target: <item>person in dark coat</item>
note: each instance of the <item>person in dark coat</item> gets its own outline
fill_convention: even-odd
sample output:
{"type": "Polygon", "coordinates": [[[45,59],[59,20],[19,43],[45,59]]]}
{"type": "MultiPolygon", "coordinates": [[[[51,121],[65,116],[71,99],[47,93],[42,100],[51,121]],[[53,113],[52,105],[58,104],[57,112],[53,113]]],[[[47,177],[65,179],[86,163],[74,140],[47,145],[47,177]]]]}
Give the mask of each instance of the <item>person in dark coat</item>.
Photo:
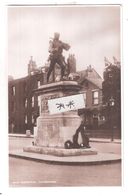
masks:
{"type": "Polygon", "coordinates": [[[83,147],[90,148],[89,142],[89,138],[87,132],[86,118],[85,114],[83,114],[79,117],[81,117],[81,123],[77,130],[76,131],[76,132],[73,137],[73,142],[74,148],[78,148],[83,147]],[[79,145],[78,141],[79,133],[81,133],[82,142],[82,146],[79,145]]]}

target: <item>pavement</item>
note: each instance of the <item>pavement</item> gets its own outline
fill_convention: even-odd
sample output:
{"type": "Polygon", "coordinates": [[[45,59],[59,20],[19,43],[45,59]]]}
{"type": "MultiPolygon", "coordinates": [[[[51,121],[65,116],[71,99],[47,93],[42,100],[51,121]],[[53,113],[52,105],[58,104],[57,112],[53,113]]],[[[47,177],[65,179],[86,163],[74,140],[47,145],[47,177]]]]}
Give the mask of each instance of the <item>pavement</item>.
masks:
{"type": "Polygon", "coordinates": [[[121,155],[120,150],[121,146],[121,142],[120,140],[116,140],[112,141],[110,139],[98,138],[91,138],[90,141],[90,145],[99,147],[98,154],[96,155],[88,155],[70,156],[62,157],[51,155],[42,154],[38,153],[26,152],[23,151],[23,147],[32,145],[33,137],[34,139],[33,135],[29,136],[29,137],[23,134],[21,135],[15,134],[9,134],[9,145],[10,143],[9,152],[9,156],[17,158],[21,158],[23,159],[36,161],[41,162],[45,162],[55,164],[74,165],[92,165],[101,164],[114,163],[121,162],[121,155]]]}
{"type": "MultiPolygon", "coordinates": [[[[114,139],[112,142],[111,139],[107,138],[90,138],[90,142],[98,142],[102,143],[100,142],[105,143],[112,143],[110,142],[116,143],[120,143],[121,145],[121,140],[119,139],[114,139]]],[[[34,135],[27,136],[26,134],[9,134],[9,137],[25,138],[34,138],[34,135]]]]}

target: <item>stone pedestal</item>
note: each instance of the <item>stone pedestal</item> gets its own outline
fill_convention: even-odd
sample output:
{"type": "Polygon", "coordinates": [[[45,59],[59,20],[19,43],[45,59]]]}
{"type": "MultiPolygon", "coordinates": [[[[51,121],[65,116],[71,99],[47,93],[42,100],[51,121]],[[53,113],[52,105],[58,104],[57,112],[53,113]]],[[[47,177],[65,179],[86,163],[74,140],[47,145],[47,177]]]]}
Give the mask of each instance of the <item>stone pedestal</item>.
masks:
{"type": "Polygon", "coordinates": [[[37,135],[36,140],[35,142],[37,146],[52,147],[64,147],[64,144],[66,140],[72,140],[72,137],[80,124],[80,118],[77,114],[77,111],[71,111],[63,113],[56,114],[50,115],[48,109],[48,100],[51,99],[67,96],[76,94],[80,91],[80,86],[74,81],[59,81],[61,82],[57,82],[41,86],[37,91],[36,89],[36,93],[38,93],[40,97],[40,115],[37,120],[37,135]]]}
{"type": "Polygon", "coordinates": [[[48,110],[48,100],[51,99],[77,94],[79,93],[80,87],[75,81],[59,81],[61,82],[57,82],[49,84],[44,85],[37,89],[35,93],[37,93],[40,97],[40,115],[37,120],[37,135],[35,135],[35,146],[25,147],[23,150],[27,152],[31,152],[49,155],[62,156],[69,156],[90,155],[97,154],[97,151],[94,149],[64,149],[64,144],[67,140],[71,140],[72,142],[72,138],[76,130],[79,126],[81,122],[81,120],[77,113],[77,111],[71,111],[63,113],[55,114],[51,115],[48,110]]]}

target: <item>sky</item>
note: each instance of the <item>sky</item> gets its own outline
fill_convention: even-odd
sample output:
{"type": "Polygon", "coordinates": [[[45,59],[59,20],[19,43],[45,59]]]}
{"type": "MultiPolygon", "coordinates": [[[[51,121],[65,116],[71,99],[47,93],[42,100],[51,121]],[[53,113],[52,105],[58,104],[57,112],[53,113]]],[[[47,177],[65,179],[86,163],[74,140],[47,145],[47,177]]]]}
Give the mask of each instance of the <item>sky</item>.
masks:
{"type": "Polygon", "coordinates": [[[113,62],[113,55],[120,61],[120,6],[36,6],[18,6],[16,7],[8,7],[8,75],[12,75],[14,79],[23,77],[27,75],[27,66],[31,56],[33,56],[34,61],[36,61],[37,66],[44,66],[46,62],[49,55],[48,51],[50,38],[54,36],[54,32],[60,32],[60,40],[69,44],[71,47],[69,51],[64,51],[63,55],[67,58],[69,54],[75,54],[77,67],[77,71],[86,69],[88,65],[92,65],[97,72],[102,76],[105,67],[104,60],[105,55],[109,60],[109,61],[113,62]]]}

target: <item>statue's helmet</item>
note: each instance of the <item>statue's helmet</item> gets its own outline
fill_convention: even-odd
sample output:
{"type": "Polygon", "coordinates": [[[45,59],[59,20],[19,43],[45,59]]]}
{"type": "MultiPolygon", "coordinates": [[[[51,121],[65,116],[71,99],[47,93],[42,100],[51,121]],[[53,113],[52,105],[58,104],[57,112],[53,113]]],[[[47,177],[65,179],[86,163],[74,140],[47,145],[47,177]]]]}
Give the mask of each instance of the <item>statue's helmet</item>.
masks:
{"type": "Polygon", "coordinates": [[[56,32],[54,34],[54,38],[57,39],[59,39],[60,35],[60,33],[56,32]]]}

